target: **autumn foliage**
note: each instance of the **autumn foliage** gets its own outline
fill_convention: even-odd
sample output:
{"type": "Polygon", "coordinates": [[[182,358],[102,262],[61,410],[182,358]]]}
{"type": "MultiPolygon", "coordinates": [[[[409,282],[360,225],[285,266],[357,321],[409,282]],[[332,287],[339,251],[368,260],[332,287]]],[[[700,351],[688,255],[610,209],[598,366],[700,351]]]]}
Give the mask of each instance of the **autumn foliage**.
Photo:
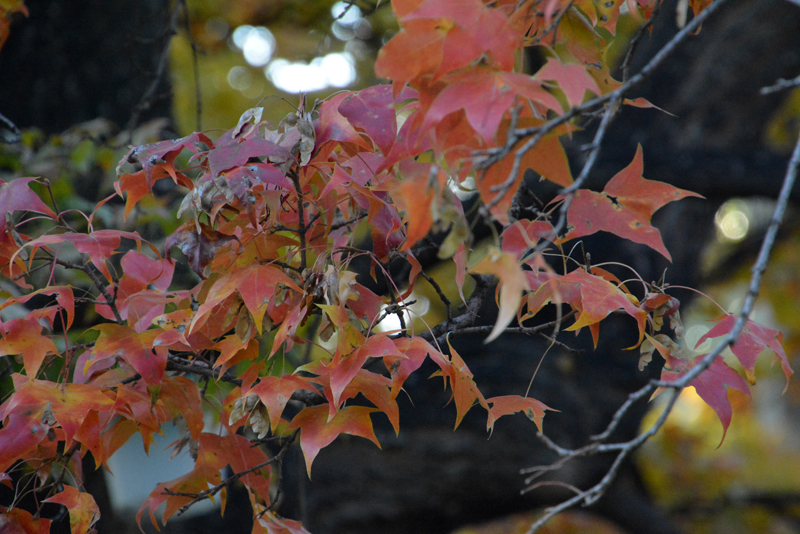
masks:
{"type": "MultiPolygon", "coordinates": [[[[392,83],[338,93],[313,107],[305,101],[276,126],[262,120],[262,108],[250,109],[225,133],[197,132],[183,138],[133,147],[119,164],[116,196],[124,199],[124,218],[138,217],[141,203],[166,181],[185,195],[177,214],[187,221],[162,243],[148,243],[135,232],[103,227],[95,213],[61,212],[34,177],[0,184],[0,273],[17,288],[2,305],[0,355],[14,359],[14,393],[0,405],[0,481],[12,485],[12,473],[35,480],[31,486],[48,502],[67,505],[73,534],[88,532],[100,511],[81,485],[81,458],[89,453],[99,469],[131,437],[140,434],[147,449],[163,424],[182,419],[186,434],[173,447],[187,449],[196,463],[193,471],[156,487],[139,512],[140,521],[165,504],[162,522],[204,497],[226,499],[222,471],[228,466],[247,488],[255,515],[253,532],[306,532],[298,522],[279,518],[273,508],[275,468],[288,446],[298,442],[313,482],[313,463],[319,452],[344,432],[378,443],[372,419],[383,416],[401,433],[397,399],[407,378],[429,359],[439,367],[436,376],[452,393],[456,427],[469,410],[485,410],[489,433],[498,418],[523,411],[541,431],[548,406],[536,400],[536,382],[527,397],[512,395],[485,398],[471,371],[446,338],[468,322],[449,319],[433,332],[377,329],[387,315],[401,314],[422,272],[414,251],[432,230],[445,235],[438,256],[457,265],[456,282],[464,304],[453,314],[468,316],[466,277],[494,276],[499,315],[487,343],[513,325],[531,326],[548,303],[564,308],[564,331],[590,330],[596,344],[604,319],[615,312],[631,316],[643,368],[657,351],[666,361],[663,380],[679,378],[701,357],[683,342],[678,303],[667,285],[655,286],[636,277],[623,281],[601,266],[582,261],[545,261],[545,254],[565,257],[565,246],[598,231],[609,232],[670,256],[650,218],[661,206],[695,194],[644,178],[641,148],[601,192],[570,189],[530,219],[515,220],[509,213],[526,168],[567,189],[574,183],[563,145],[578,125],[574,107],[618,89],[604,51],[614,36],[622,2],[392,0],[400,31],[381,49],[374,70],[392,83]],[[482,258],[471,249],[468,218],[454,189],[473,188],[483,201],[484,216],[498,224],[499,235],[482,258]],[[388,277],[388,264],[403,258],[411,265],[409,278],[393,281],[388,294],[377,294],[360,282],[351,261],[366,257],[373,277],[388,277]],[[535,45],[548,59],[534,75],[526,74],[522,49],[535,45]],[[286,355],[312,345],[321,356],[299,367],[287,363],[286,355]],[[174,278],[177,263],[186,263],[196,276],[193,287],[177,287],[174,278]],[[77,306],[91,309],[101,320],[87,329],[74,327],[77,306]],[[64,285],[61,276],[68,271],[81,272],[86,286],[64,285]],[[205,428],[205,411],[215,413],[220,430],[205,428]],[[269,450],[252,445],[267,438],[280,445],[269,450]],[[208,394],[208,381],[219,384],[219,399],[208,394]],[[564,208],[567,227],[556,224],[564,208]],[[516,149],[535,138],[523,154],[516,149]]],[[[728,428],[732,416],[726,388],[749,392],[756,357],[767,347],[778,356],[787,377],[791,374],[779,333],[751,322],[733,352],[746,372],[746,380],[721,359],[691,383],[728,428]]],[[[0,519],[15,532],[49,532],[49,520],[11,506],[0,519]]],[[[628,0],[624,8],[645,22],[655,3],[628,0]]],[[[723,312],[707,338],[725,335],[733,327],[732,315],[723,312]]],[[[610,105],[647,103],[613,100],[610,105]]]]}

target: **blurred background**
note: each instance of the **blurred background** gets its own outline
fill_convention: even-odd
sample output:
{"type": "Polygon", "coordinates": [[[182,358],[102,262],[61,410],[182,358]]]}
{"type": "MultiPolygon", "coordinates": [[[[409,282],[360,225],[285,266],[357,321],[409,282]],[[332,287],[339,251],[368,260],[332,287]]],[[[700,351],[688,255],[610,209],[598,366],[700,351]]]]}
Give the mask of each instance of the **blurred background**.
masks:
{"type": "MultiPolygon", "coordinates": [[[[0,113],[20,129],[20,142],[0,145],[0,180],[32,175],[50,178],[60,207],[91,211],[96,202],[112,193],[116,165],[129,146],[201,131],[230,129],[246,109],[263,105],[266,119],[277,124],[307,94],[309,103],[342,90],[355,90],[378,83],[372,68],[378,49],[399,30],[387,0],[347,2],[324,0],[185,0],[174,3],[161,0],[58,2],[27,0],[28,18],[17,12],[11,19],[10,37],[0,53],[0,113]]],[[[641,119],[643,111],[622,117],[614,127],[625,143],[657,144],[670,137],[645,166],[645,176],[693,189],[693,179],[715,209],[701,254],[694,258],[701,290],[729,311],[739,311],[749,280],[749,271],[773,207],[773,197],[800,124],[800,90],[784,92],[751,109],[740,110],[731,94],[753,99],[746,90],[800,74],[800,9],[785,1],[737,0],[729,15],[723,13],[699,36],[708,47],[692,44],[654,78],[651,88],[655,103],[685,120],[665,126],[667,117],[641,119]],[[715,61],[726,77],[711,80],[705,89],[692,87],[702,76],[695,73],[715,61]],[[692,177],[669,150],[679,150],[709,182],[692,177]],[[754,61],[764,63],[760,78],[749,68],[754,61]],[[746,19],[747,9],[762,17],[746,19]],[[698,98],[705,91],[717,95],[698,98]]],[[[692,391],[685,391],[663,430],[643,447],[636,460],[646,491],[688,533],[800,533],[800,386],[795,379],[786,386],[779,366],[770,366],[770,356],[761,357],[752,400],[734,390],[728,394],[736,410],[725,442],[718,447],[723,431],[714,413],[692,391]]],[[[784,332],[784,345],[794,368],[800,367],[800,238],[797,211],[793,206],[770,264],[753,320],[784,332]]],[[[174,440],[167,430],[146,459],[140,443],[134,439],[109,462],[114,474],[100,482],[116,515],[118,532],[136,529],[130,518],[155,484],[186,472],[188,456],[169,461],[163,449],[174,440]]],[[[117,205],[110,203],[102,215],[107,226],[135,228],[157,244],[180,224],[173,214],[181,197],[166,193],[156,196],[133,218],[123,222],[117,205]]],[[[559,515],[543,532],[622,533],[622,529],[588,511],[559,515]]],[[[535,513],[521,511],[491,522],[462,527],[458,533],[525,533],[535,513]]],[[[699,340],[718,313],[714,306],[699,299],[684,315],[688,340],[699,340]]],[[[414,296],[416,311],[430,325],[445,315],[433,290],[424,285],[414,296]]],[[[606,159],[600,162],[597,179],[604,181],[623,166],[614,150],[624,142],[611,137],[606,159]]],[[[619,37],[604,36],[619,51],[636,27],[636,20],[624,15],[619,37]]],[[[449,265],[431,266],[431,274],[440,281],[453,280],[449,265]]],[[[4,364],[0,388],[8,393],[10,364],[4,364]]],[[[653,422],[660,404],[656,398],[642,425],[653,422]]],[[[665,10],[663,27],[674,30],[673,11],[665,10]]],[[[192,522],[197,533],[213,527],[192,522]]],[[[663,38],[655,31],[651,49],[663,38]]],[[[167,532],[182,531],[179,520],[167,532]]],[[[456,302],[456,287],[445,287],[456,302]]],[[[98,318],[88,315],[82,319],[87,325],[98,318]]]]}

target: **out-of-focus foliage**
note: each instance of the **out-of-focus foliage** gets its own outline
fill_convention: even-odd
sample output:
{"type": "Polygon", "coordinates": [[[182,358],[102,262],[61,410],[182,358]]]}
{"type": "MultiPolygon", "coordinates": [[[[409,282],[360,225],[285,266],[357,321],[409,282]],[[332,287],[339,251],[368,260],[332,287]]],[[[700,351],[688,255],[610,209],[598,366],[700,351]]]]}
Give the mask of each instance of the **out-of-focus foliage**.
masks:
{"type": "MultiPolygon", "coordinates": [[[[188,2],[191,37],[183,30],[176,37],[171,51],[173,88],[175,92],[175,117],[180,134],[184,134],[197,129],[195,78],[192,45],[197,49],[202,99],[202,128],[224,128],[237,120],[242,110],[253,106],[264,98],[265,118],[276,123],[290,110],[290,105],[278,99],[282,95],[294,104],[296,97],[292,92],[282,90],[287,83],[306,88],[311,102],[344,88],[353,90],[376,83],[373,67],[378,48],[398,29],[389,2],[377,0],[357,2],[342,15],[347,4],[330,0],[294,0],[278,2],[240,2],[233,0],[202,0],[197,2],[188,2]],[[338,60],[345,56],[355,69],[353,81],[344,85],[314,90],[315,82],[304,79],[312,74],[308,65],[317,66],[328,54],[334,54],[338,60]],[[253,58],[255,64],[248,63],[243,50],[233,41],[236,30],[251,27],[261,32],[262,41],[255,40],[256,46],[265,47],[271,42],[272,52],[253,58]],[[282,74],[279,83],[273,83],[275,67],[285,67],[287,63],[295,68],[294,74],[282,74]],[[334,19],[334,14],[339,14],[339,21],[334,19]],[[265,73],[272,68],[274,74],[265,73]]],[[[341,64],[339,72],[343,75],[347,65],[341,64]]]]}

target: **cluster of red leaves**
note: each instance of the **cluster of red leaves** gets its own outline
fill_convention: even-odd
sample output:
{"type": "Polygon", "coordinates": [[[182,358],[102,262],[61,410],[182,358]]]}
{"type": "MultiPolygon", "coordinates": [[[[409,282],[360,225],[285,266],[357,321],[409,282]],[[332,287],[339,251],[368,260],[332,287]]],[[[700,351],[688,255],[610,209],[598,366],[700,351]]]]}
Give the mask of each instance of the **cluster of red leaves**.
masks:
{"type": "MultiPolygon", "coordinates": [[[[42,484],[55,478],[49,501],[67,505],[74,534],[87,532],[99,512],[90,495],[80,491],[78,474],[67,480],[57,474],[76,469],[76,459],[90,451],[98,467],[137,432],[147,449],[163,424],[182,417],[188,432],[176,447],[188,446],[196,467],[183,477],[158,485],[142,508],[152,512],[164,503],[163,522],[197,499],[222,491],[220,471],[228,465],[247,487],[257,516],[253,532],[305,532],[298,523],[277,518],[271,509],[272,458],[240,434],[243,427],[291,441],[298,434],[309,474],[316,454],[343,433],[364,437],[380,446],[372,427],[372,414],[383,413],[399,433],[398,397],[406,379],[430,357],[452,395],[456,427],[475,404],[486,409],[488,431],[501,416],[522,411],[541,429],[546,406],[533,398],[508,395],[485,399],[462,357],[409,332],[376,332],[389,300],[358,283],[348,263],[357,254],[369,255],[374,273],[400,254],[414,266],[405,291],[394,296],[402,304],[411,292],[420,269],[411,248],[433,229],[465,227],[463,208],[448,188],[474,175],[478,192],[504,227],[502,244],[469,269],[465,243],[453,248],[461,297],[467,273],[497,276],[499,319],[487,341],[498,337],[512,321],[531,319],[546,303],[569,304],[576,316],[568,331],[589,327],[596,341],[601,320],[619,309],[634,318],[642,340],[664,296],[638,301],[615,276],[599,268],[580,268],[559,274],[544,262],[538,245],[556,245],[603,229],[668,254],[649,219],[662,205],[692,194],[642,177],[642,152],[599,193],[578,190],[568,211],[569,233],[558,238],[548,219],[509,221],[508,210],[520,176],[511,175],[513,154],[485,170],[475,170],[472,152],[503,145],[510,127],[538,126],[580,103],[587,94],[600,94],[616,87],[601,56],[604,45],[597,28],[614,33],[620,3],[579,2],[562,17],[566,23],[553,33],[554,14],[568,7],[565,1],[536,2],[464,0],[394,0],[392,4],[402,29],[380,52],[375,72],[393,83],[337,94],[312,111],[302,107],[274,128],[262,120],[259,107],[245,113],[236,126],[215,140],[203,133],[133,148],[119,166],[118,194],[125,197],[126,218],[160,179],[189,190],[180,210],[193,216],[166,240],[164,255],[143,253],[138,233],[94,229],[89,215],[87,232],[75,232],[29,188],[33,177],[0,184],[0,270],[21,289],[1,306],[22,308],[35,295],[50,296],[49,305],[0,322],[0,356],[17,356],[25,372],[14,375],[14,394],[0,406],[0,482],[12,484],[7,472],[24,462],[42,484]],[[70,285],[57,285],[56,270],[84,270],[99,291],[92,305],[107,322],[95,326],[96,341],[77,345],[63,332],[57,345],[53,332],[72,328],[76,298],[70,285]],[[204,432],[202,391],[191,377],[191,372],[237,382],[221,405],[221,433],[204,432]],[[286,373],[275,360],[298,345],[316,342],[307,326],[311,316],[319,317],[319,335],[338,335],[329,355],[286,373]],[[555,54],[534,77],[519,72],[520,50],[552,32],[555,54]],[[189,290],[172,290],[176,247],[201,281],[189,290]],[[20,234],[10,215],[24,211],[51,224],[39,238],[20,234]],[[24,275],[43,263],[53,272],[46,286],[30,292],[24,275]],[[63,369],[56,381],[40,379],[43,366],[60,358],[63,369]],[[355,250],[355,236],[361,229],[371,237],[370,252],[355,250]],[[307,405],[288,421],[283,412],[293,396],[307,405]],[[82,260],[62,259],[71,247],[82,260]],[[359,394],[373,406],[351,402],[359,394]]],[[[522,158],[520,169],[530,168],[563,187],[573,183],[559,136],[569,132],[566,126],[547,135],[522,158]]],[[[720,360],[694,384],[727,426],[725,386],[747,388],[720,360]]],[[[751,323],[740,359],[750,374],[756,356],[766,345],[780,355],[787,375],[791,373],[775,333],[751,323]]],[[[20,532],[48,532],[50,523],[13,507],[1,519],[20,532]]],[[[708,334],[711,338],[731,330],[726,318],[708,334]]],[[[647,15],[652,4],[629,2],[631,11],[647,15]]]]}

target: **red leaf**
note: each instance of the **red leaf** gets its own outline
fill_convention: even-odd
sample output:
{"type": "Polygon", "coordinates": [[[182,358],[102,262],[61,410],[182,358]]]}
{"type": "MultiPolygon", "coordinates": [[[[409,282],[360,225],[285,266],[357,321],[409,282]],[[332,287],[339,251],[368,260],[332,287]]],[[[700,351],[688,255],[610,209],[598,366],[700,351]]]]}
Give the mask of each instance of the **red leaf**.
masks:
{"type": "Polygon", "coordinates": [[[488,398],[486,402],[491,405],[487,422],[487,430],[492,431],[496,420],[503,416],[515,413],[519,411],[523,411],[528,419],[534,422],[541,433],[542,429],[542,421],[545,414],[545,410],[554,410],[536,399],[515,395],[488,398]]]}
{"type": "Polygon", "coordinates": [[[56,214],[31,190],[28,184],[36,179],[34,176],[29,178],[17,178],[8,183],[0,179],[0,222],[5,223],[6,219],[6,214],[16,211],[32,211],[41,213],[56,219],[56,214]]]}
{"type": "Polygon", "coordinates": [[[244,437],[240,435],[232,435],[220,436],[215,434],[203,433],[198,441],[199,446],[198,461],[207,463],[220,471],[229,464],[234,473],[238,473],[262,466],[241,478],[242,482],[266,502],[270,502],[270,491],[271,468],[269,464],[267,454],[244,437]]]}
{"type": "Polygon", "coordinates": [[[447,73],[467,66],[480,57],[504,70],[511,70],[514,65],[515,53],[520,46],[521,37],[501,10],[486,7],[480,0],[426,0],[412,10],[410,5],[400,9],[393,3],[396,13],[406,12],[401,18],[401,31],[396,35],[380,50],[375,66],[376,75],[394,80],[395,90],[425,74],[432,74],[435,79],[447,73]]]}
{"type": "Polygon", "coordinates": [[[392,189],[391,196],[399,211],[405,212],[404,220],[407,224],[406,229],[406,237],[400,252],[408,250],[427,235],[433,224],[433,218],[431,210],[431,205],[434,200],[435,192],[438,182],[436,178],[440,174],[437,169],[429,164],[415,163],[411,165],[403,165],[404,172],[400,183],[392,189]]]}
{"type": "Polygon", "coordinates": [[[204,318],[235,291],[239,293],[245,305],[252,316],[259,333],[262,332],[263,317],[267,310],[267,305],[282,286],[289,288],[299,293],[304,293],[283,271],[270,265],[256,264],[223,276],[217,280],[209,290],[206,299],[200,306],[195,314],[188,332],[193,332],[197,324],[202,324],[204,318]]]}
{"type": "Polygon", "coordinates": [[[155,339],[161,332],[157,330],[149,330],[139,333],[129,327],[109,323],[92,327],[92,329],[100,331],[100,335],[93,346],[91,362],[111,357],[118,357],[125,361],[135,369],[149,386],[156,386],[160,384],[166,367],[166,353],[152,350],[155,339]]]}
{"type": "Polygon", "coordinates": [[[253,534],[256,534],[256,528],[261,527],[265,529],[266,534],[310,534],[302,525],[300,521],[292,520],[284,518],[279,518],[271,511],[266,513],[256,513],[256,519],[257,523],[254,527],[253,534]]]}
{"type": "MultiPolygon", "coordinates": [[[[772,330],[752,321],[748,320],[736,342],[730,348],[744,368],[748,380],[751,384],[755,383],[754,369],[757,358],[765,348],[771,349],[779,359],[788,384],[789,378],[793,373],[782,345],[783,341],[783,335],[780,331],[772,330]]],[[[739,317],[733,314],[726,314],[713,328],[698,340],[696,347],[702,344],[705,340],[730,334],[739,317]]]]}
{"type": "Polygon", "coordinates": [[[185,421],[192,438],[197,441],[204,426],[202,403],[202,398],[197,384],[188,378],[181,376],[165,377],[161,384],[160,399],[169,410],[175,415],[181,415],[185,421]]]}
{"type": "MultiPolygon", "coordinates": [[[[637,345],[641,342],[645,332],[646,312],[632,303],[620,288],[598,276],[592,275],[580,268],[565,275],[552,278],[540,286],[538,290],[529,297],[527,317],[532,317],[546,304],[551,301],[557,304],[564,302],[568,303],[578,311],[575,323],[565,330],[570,331],[579,331],[582,327],[595,325],[616,310],[621,309],[637,320],[639,332],[639,341],[637,345]]],[[[597,344],[597,329],[592,331],[595,347],[597,344]]]]}
{"type": "Polygon", "coordinates": [[[46,438],[50,427],[41,421],[44,405],[39,406],[29,406],[25,409],[10,414],[0,430],[0,472],[4,472],[18,460],[26,458],[29,452],[35,450],[39,444],[46,438]]]}
{"type": "Polygon", "coordinates": [[[0,356],[21,355],[23,360],[27,377],[35,378],[45,357],[49,354],[58,354],[59,352],[53,341],[42,333],[43,326],[39,322],[41,318],[38,310],[30,313],[25,317],[10,320],[0,326],[0,332],[4,333],[0,341],[0,356]]]}
{"type": "Polygon", "coordinates": [[[333,418],[329,420],[329,407],[324,405],[305,408],[295,416],[289,425],[289,429],[301,428],[301,448],[305,457],[307,472],[310,478],[312,464],[319,451],[330,444],[342,433],[368,438],[380,448],[380,444],[375,436],[370,415],[377,409],[360,406],[347,406],[337,411],[333,418]]]}
{"type": "Polygon", "coordinates": [[[168,482],[161,483],[156,486],[142,506],[136,516],[136,520],[141,530],[141,517],[145,509],[149,509],[152,524],[158,528],[158,524],[153,512],[166,502],[166,507],[162,519],[163,525],[183,506],[192,501],[192,497],[185,495],[169,495],[166,491],[181,493],[195,494],[208,489],[210,483],[215,485],[221,483],[221,476],[217,468],[198,462],[194,469],[186,474],[168,482]]]}
{"type": "Polygon", "coordinates": [[[346,356],[341,356],[337,354],[328,366],[330,377],[330,385],[335,406],[340,405],[340,397],[344,391],[359,371],[368,358],[402,357],[402,353],[397,348],[391,339],[385,334],[378,334],[370,337],[352,353],[346,356]]]}
{"type": "Polygon", "coordinates": [[[384,356],[384,363],[386,367],[390,372],[392,380],[392,399],[396,398],[399,393],[402,389],[402,385],[408,377],[422,365],[429,354],[433,357],[436,362],[441,367],[446,367],[450,365],[448,360],[438,351],[424,339],[417,337],[403,337],[393,341],[396,347],[403,356],[384,356]]]}
{"type": "Polygon", "coordinates": [[[384,155],[388,154],[395,141],[397,130],[395,103],[390,85],[377,85],[346,96],[338,106],[339,113],[343,116],[354,126],[363,130],[376,144],[384,155]]]}
{"type": "Polygon", "coordinates": [[[261,377],[260,382],[251,388],[250,393],[258,395],[262,403],[266,406],[269,416],[271,429],[276,429],[280,422],[281,416],[286,405],[295,391],[299,389],[318,392],[313,386],[298,376],[290,375],[285,375],[281,377],[261,377]]]}
{"type": "Polygon", "coordinates": [[[43,501],[47,502],[60,504],[66,507],[69,513],[70,519],[71,534],[85,534],[89,532],[92,526],[100,517],[100,510],[91,494],[83,492],[72,486],[64,486],[63,491],[43,501]]]}
{"type": "Polygon", "coordinates": [[[340,105],[348,96],[354,94],[343,92],[335,95],[322,103],[319,112],[320,118],[316,141],[317,146],[321,146],[329,141],[335,141],[341,143],[350,143],[360,148],[367,149],[368,144],[356,131],[351,123],[344,117],[339,109],[340,105]]]}
{"type": "Polygon", "coordinates": [[[520,220],[505,229],[502,234],[502,250],[511,254],[519,261],[533,248],[536,247],[541,239],[550,237],[554,237],[553,228],[549,222],[545,221],[540,221],[520,220]]]}
{"type": "MultiPolygon", "coordinates": [[[[708,369],[702,373],[689,384],[695,388],[697,393],[716,413],[723,427],[723,435],[720,443],[720,447],[724,440],[732,418],[732,407],[728,398],[727,388],[733,388],[750,395],[749,387],[747,381],[725,363],[723,358],[717,357],[708,369]]],[[[676,381],[691,368],[686,361],[667,357],[667,364],[662,372],[661,380],[670,381],[676,381]],[[672,369],[681,369],[679,373],[670,370],[672,369]]],[[[693,364],[697,365],[707,354],[703,354],[693,359],[693,364]]],[[[659,344],[654,343],[658,349],[659,344]]]]}
{"type": "Polygon", "coordinates": [[[492,331],[484,343],[490,343],[500,335],[516,316],[522,301],[522,292],[529,289],[528,281],[521,267],[513,255],[499,250],[495,248],[482,260],[478,264],[471,268],[469,272],[494,275],[500,280],[499,313],[496,322],[492,331]]]}
{"type": "Polygon", "coordinates": [[[52,382],[37,380],[27,380],[20,375],[14,375],[14,380],[16,392],[3,407],[2,417],[12,413],[19,413],[19,409],[24,409],[26,414],[30,406],[38,410],[48,405],[55,419],[64,431],[65,441],[69,446],[76,431],[82,424],[90,410],[105,411],[110,409],[114,404],[114,400],[105,394],[106,390],[98,386],[69,383],[54,387],[52,382]]]}
{"type": "Polygon", "coordinates": [[[600,96],[601,92],[597,85],[596,81],[590,76],[586,70],[587,66],[575,64],[564,64],[560,60],[553,58],[549,58],[547,63],[536,73],[535,78],[542,80],[555,80],[560,88],[566,96],[569,107],[574,107],[580,105],[583,101],[586,90],[600,96]]]}
{"type": "MultiPolygon", "coordinates": [[[[33,515],[27,511],[17,507],[10,509],[0,506],[0,527],[2,527],[4,534],[50,534],[51,520],[39,518],[34,519],[33,515]]],[[[0,27],[0,47],[2,44],[2,27],[0,27]]]]}
{"type": "MultiPolygon", "coordinates": [[[[27,243],[32,249],[30,258],[34,258],[37,248],[60,244],[65,242],[73,244],[80,253],[87,254],[94,265],[107,279],[111,284],[113,280],[106,263],[120,245],[122,238],[134,240],[140,246],[143,241],[137,232],[129,232],[114,230],[99,230],[88,234],[70,233],[42,236],[27,243]]],[[[157,254],[157,250],[148,243],[152,250],[157,254]]]]}
{"type": "Polygon", "coordinates": [[[445,88],[438,94],[428,110],[421,128],[427,130],[441,121],[448,115],[461,109],[465,110],[467,118],[471,126],[485,142],[491,144],[494,139],[504,114],[516,100],[518,96],[530,99],[538,109],[544,112],[548,109],[560,109],[560,105],[554,97],[542,87],[541,83],[526,75],[492,70],[485,68],[477,68],[468,72],[455,73],[442,79],[447,82],[445,88]],[[474,95],[482,95],[477,100],[474,95]]]}
{"type": "Polygon", "coordinates": [[[698,194],[683,190],[662,182],[647,180],[642,177],[643,161],[640,145],[631,164],[612,178],[606,186],[602,194],[582,189],[576,192],[567,215],[567,221],[572,228],[565,236],[558,240],[559,244],[569,240],[593,234],[601,230],[613,233],[623,238],[649,246],[659,252],[671,261],[671,257],[664,245],[659,231],[649,223],[653,213],[668,203],[690,196],[701,197],[698,194]]]}
{"type": "Polygon", "coordinates": [[[211,176],[216,177],[223,171],[244,165],[253,157],[266,157],[273,161],[282,162],[293,158],[289,151],[273,142],[255,135],[234,139],[228,144],[216,147],[208,153],[208,163],[211,176]]]}
{"type": "Polygon", "coordinates": [[[448,381],[453,392],[453,397],[456,407],[456,417],[455,428],[458,427],[466,414],[477,401],[488,411],[489,409],[488,405],[482,394],[478,389],[473,379],[473,375],[463,360],[450,343],[448,337],[448,344],[451,356],[451,365],[442,368],[441,375],[448,381]]]}
{"type": "MultiPolygon", "coordinates": [[[[494,190],[498,187],[504,187],[505,191],[504,196],[490,211],[501,223],[508,224],[508,210],[511,205],[513,193],[519,188],[519,184],[523,178],[525,169],[532,169],[538,173],[544,178],[564,187],[570,186],[573,181],[567,156],[558,137],[566,132],[566,128],[559,128],[540,139],[538,143],[522,156],[517,175],[511,177],[515,156],[513,152],[488,168],[481,178],[476,181],[477,188],[485,202],[494,201],[499,192],[494,190]],[[510,178],[515,182],[509,187],[504,185],[510,178]]],[[[499,126],[498,137],[498,144],[505,143],[507,131],[510,124],[510,119],[503,119],[499,126]]],[[[521,118],[519,126],[523,127],[541,124],[541,121],[528,118],[521,118]]]]}

